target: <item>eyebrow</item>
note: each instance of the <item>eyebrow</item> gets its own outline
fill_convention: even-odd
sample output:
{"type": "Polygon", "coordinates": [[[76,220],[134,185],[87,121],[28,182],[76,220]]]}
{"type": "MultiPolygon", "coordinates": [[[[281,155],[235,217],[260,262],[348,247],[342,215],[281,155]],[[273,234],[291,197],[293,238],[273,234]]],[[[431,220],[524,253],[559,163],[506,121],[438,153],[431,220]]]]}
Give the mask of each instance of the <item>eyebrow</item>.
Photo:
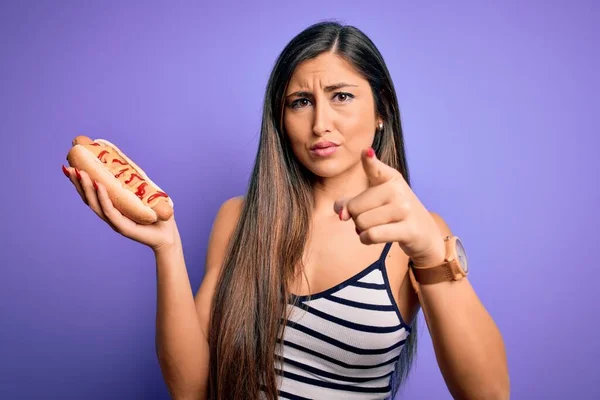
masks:
{"type": "MultiPolygon", "coordinates": [[[[342,82],[334,84],[323,87],[325,92],[330,92],[346,87],[358,87],[358,85],[351,84],[342,82]]],[[[297,91],[295,92],[290,94],[285,97],[297,96],[301,97],[306,96],[310,96],[311,94],[310,92],[304,91],[297,91]]]]}

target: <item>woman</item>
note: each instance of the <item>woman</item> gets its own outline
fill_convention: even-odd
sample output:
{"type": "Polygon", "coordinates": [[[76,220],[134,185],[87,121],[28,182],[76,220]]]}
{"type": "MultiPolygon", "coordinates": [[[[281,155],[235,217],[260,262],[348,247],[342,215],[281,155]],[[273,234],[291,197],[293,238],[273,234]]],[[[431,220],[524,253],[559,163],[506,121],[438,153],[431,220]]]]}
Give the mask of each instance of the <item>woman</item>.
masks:
{"type": "Polygon", "coordinates": [[[416,326],[412,325],[419,308],[423,307],[439,364],[451,394],[457,398],[495,399],[508,397],[509,385],[503,340],[466,278],[421,285],[406,272],[443,264],[450,230],[441,217],[428,211],[411,191],[396,94],[385,63],[374,44],[358,29],[329,22],[312,25],[292,40],[278,58],[266,90],[258,154],[246,196],[227,200],[217,213],[210,237],[204,279],[195,297],[191,291],[175,219],[140,227],[114,209],[101,184],[96,191],[87,174],[68,169],[68,176],[91,209],[121,234],[150,247],[156,256],[158,287],[157,330],[157,353],[169,392],[176,399],[247,399],[262,398],[377,399],[392,398],[409,371],[416,344],[416,326]]]}

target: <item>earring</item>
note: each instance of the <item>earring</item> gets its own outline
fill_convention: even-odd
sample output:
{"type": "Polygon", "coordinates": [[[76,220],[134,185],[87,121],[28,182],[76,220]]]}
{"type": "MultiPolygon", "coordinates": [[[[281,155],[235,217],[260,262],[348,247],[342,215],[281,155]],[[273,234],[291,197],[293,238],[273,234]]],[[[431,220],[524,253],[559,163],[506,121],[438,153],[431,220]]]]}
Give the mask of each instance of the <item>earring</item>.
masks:
{"type": "Polygon", "coordinates": [[[382,132],[383,130],[383,122],[380,121],[378,124],[378,128],[379,132],[382,132]]]}

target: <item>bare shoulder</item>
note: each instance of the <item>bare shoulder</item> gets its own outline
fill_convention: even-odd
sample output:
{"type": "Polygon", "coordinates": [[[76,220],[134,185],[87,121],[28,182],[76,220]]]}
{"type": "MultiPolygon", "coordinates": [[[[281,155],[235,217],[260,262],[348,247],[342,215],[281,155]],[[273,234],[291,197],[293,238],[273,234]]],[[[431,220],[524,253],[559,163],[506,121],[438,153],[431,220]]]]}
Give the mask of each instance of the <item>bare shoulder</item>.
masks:
{"type": "Polygon", "coordinates": [[[201,325],[206,337],[208,338],[208,332],[210,312],[212,300],[223,262],[228,246],[229,242],[234,231],[240,216],[244,200],[243,196],[237,196],[229,199],[223,202],[215,216],[210,235],[205,260],[205,274],[199,289],[195,296],[195,302],[197,311],[201,325]]]}
{"type": "Polygon", "coordinates": [[[430,210],[430,214],[436,223],[443,237],[449,236],[453,236],[450,228],[446,222],[438,213],[431,211],[430,210]]]}
{"type": "Polygon", "coordinates": [[[220,269],[229,241],[233,233],[239,219],[244,200],[243,196],[236,196],[228,199],[222,203],[214,219],[211,231],[207,250],[205,270],[206,274],[215,269],[220,269]]]}
{"type": "Polygon", "coordinates": [[[213,228],[218,227],[224,223],[227,224],[232,222],[236,222],[239,217],[243,204],[244,196],[237,196],[228,199],[222,203],[217,213],[214,221],[213,228]]]}

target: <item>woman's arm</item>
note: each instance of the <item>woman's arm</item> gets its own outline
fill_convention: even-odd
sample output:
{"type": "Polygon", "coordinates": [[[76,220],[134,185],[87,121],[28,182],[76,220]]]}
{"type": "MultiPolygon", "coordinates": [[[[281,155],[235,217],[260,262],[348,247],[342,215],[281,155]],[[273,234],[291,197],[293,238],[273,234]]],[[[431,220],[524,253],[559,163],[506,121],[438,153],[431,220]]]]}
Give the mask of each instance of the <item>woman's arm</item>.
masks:
{"type": "Polygon", "coordinates": [[[221,207],[214,221],[206,257],[205,275],[195,298],[192,292],[180,239],[172,245],[163,247],[155,251],[156,260],[157,280],[156,350],[163,377],[172,398],[178,400],[204,399],[206,395],[209,362],[208,327],[211,302],[228,241],[237,220],[241,201],[237,198],[226,201],[221,207]]]}
{"type": "MultiPolygon", "coordinates": [[[[429,329],[440,370],[453,397],[457,399],[509,399],[510,387],[505,349],[502,337],[493,320],[480,301],[467,278],[458,281],[446,282],[429,285],[420,285],[421,295],[429,329]]],[[[444,237],[452,234],[448,226],[439,215],[432,213],[444,237]]],[[[439,254],[438,260],[428,260],[427,265],[435,265],[444,261],[444,254],[439,254]]]]}

